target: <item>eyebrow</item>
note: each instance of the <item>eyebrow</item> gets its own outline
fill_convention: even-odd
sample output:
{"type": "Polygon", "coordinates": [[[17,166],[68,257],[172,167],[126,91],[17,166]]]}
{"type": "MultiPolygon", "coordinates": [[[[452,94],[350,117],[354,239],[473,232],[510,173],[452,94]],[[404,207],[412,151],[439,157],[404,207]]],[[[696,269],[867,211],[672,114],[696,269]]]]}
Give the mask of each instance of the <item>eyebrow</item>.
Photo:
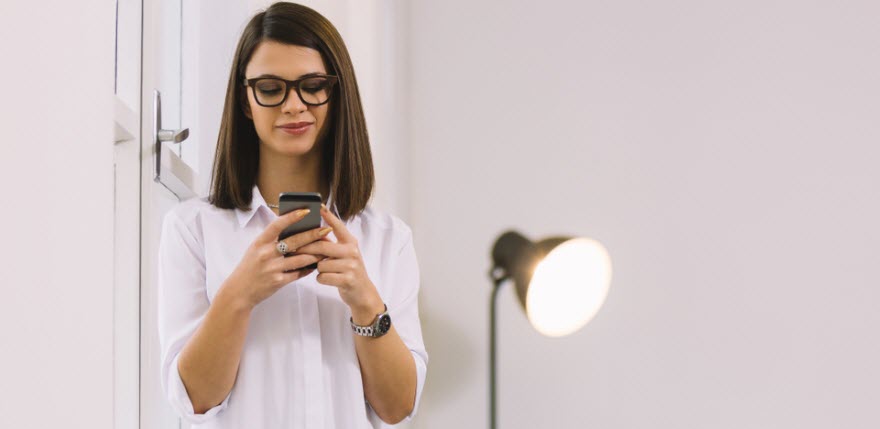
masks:
{"type": "MultiPolygon", "coordinates": [[[[296,79],[300,79],[315,76],[321,76],[325,75],[325,73],[317,72],[311,72],[300,76],[296,79]]],[[[282,79],[286,79],[282,77],[277,75],[265,73],[255,77],[253,78],[261,78],[268,77],[282,79]]]]}

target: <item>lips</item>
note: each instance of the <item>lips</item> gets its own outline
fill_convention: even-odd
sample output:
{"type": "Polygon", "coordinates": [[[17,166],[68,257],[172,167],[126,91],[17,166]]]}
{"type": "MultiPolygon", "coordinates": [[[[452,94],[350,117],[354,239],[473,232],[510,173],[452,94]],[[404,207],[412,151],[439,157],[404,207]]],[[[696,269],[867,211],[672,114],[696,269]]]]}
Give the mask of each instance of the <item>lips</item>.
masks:
{"type": "Polygon", "coordinates": [[[291,135],[296,136],[300,136],[310,132],[313,123],[303,122],[300,123],[294,123],[286,124],[282,126],[278,127],[281,132],[291,135]],[[296,127],[296,125],[301,125],[299,124],[303,124],[302,126],[296,127]]]}
{"type": "Polygon", "coordinates": [[[296,123],[289,123],[279,126],[279,128],[293,129],[302,128],[313,123],[309,122],[298,122],[296,123]]]}

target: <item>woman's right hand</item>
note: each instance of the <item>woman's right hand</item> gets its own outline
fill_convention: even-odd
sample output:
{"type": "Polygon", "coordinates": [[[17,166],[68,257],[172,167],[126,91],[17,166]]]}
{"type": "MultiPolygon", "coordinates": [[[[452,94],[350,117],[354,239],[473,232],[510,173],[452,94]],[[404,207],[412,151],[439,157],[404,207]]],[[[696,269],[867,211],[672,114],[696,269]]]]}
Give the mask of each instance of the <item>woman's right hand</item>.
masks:
{"type": "MultiPolygon", "coordinates": [[[[251,308],[268,298],[283,286],[310,274],[315,269],[284,272],[307,266],[327,258],[319,255],[304,254],[285,257],[280,254],[276,247],[278,237],[285,228],[300,221],[309,212],[308,208],[284,214],[268,225],[249,247],[236,268],[227,280],[229,291],[245,301],[251,308]]],[[[315,228],[288,237],[283,240],[289,248],[294,250],[325,237],[330,231],[320,234],[321,228],[315,228]]]]}

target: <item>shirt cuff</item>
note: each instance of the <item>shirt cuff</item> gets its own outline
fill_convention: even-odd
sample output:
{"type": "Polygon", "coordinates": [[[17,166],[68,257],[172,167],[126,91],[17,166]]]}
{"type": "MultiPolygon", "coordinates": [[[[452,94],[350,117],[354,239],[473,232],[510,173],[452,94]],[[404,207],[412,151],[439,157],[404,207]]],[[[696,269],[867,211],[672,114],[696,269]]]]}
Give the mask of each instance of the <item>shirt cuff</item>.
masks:
{"type": "Polygon", "coordinates": [[[210,420],[221,411],[227,407],[229,399],[231,395],[231,391],[221,403],[211,408],[202,414],[196,414],[190,398],[180,376],[178,368],[178,361],[181,353],[178,353],[172,361],[168,372],[169,400],[181,417],[194,424],[199,424],[210,420]]]}
{"type": "Polygon", "coordinates": [[[417,375],[416,396],[412,412],[404,418],[404,422],[410,421],[415,415],[418,409],[426,376],[427,366],[424,357],[415,351],[411,351],[415,363],[417,375]]]}

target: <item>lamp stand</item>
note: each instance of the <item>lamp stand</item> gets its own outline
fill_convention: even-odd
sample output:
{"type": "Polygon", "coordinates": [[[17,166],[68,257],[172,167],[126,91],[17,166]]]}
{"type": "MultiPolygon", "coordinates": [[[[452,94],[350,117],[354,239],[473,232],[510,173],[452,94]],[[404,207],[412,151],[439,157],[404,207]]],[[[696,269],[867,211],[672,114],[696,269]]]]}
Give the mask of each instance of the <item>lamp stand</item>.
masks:
{"type": "Polygon", "coordinates": [[[490,429],[496,429],[497,420],[496,417],[496,363],[497,359],[496,334],[496,308],[498,292],[503,282],[507,277],[503,275],[496,275],[500,270],[493,269],[490,273],[490,277],[493,281],[494,285],[490,301],[490,360],[489,364],[490,368],[490,379],[489,383],[490,389],[490,429]]]}

